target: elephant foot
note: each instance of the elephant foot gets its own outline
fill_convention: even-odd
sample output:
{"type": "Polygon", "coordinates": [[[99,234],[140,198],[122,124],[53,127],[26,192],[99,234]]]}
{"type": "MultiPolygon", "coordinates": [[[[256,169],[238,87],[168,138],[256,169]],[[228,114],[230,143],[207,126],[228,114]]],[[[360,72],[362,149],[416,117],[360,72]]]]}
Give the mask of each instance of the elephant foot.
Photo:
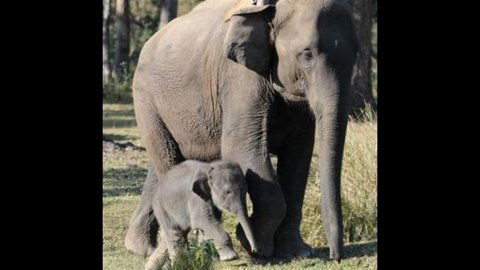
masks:
{"type": "Polygon", "coordinates": [[[219,256],[219,260],[222,261],[227,261],[234,260],[239,258],[238,254],[232,249],[228,248],[222,248],[218,250],[219,256]]]}
{"type": "Polygon", "coordinates": [[[273,256],[273,237],[262,237],[262,235],[255,232],[255,227],[253,227],[256,241],[257,245],[257,251],[254,255],[251,251],[251,248],[249,243],[241,226],[238,224],[236,228],[236,232],[237,238],[240,242],[243,248],[247,251],[250,256],[269,257],[273,256]]]}
{"type": "Polygon", "coordinates": [[[168,266],[166,265],[167,259],[168,256],[166,254],[158,258],[152,258],[148,260],[146,264],[144,269],[147,270],[155,270],[164,269],[168,269],[168,266]]]}
{"type": "Polygon", "coordinates": [[[124,243],[127,249],[135,254],[145,257],[149,256],[152,254],[156,247],[152,245],[150,239],[149,235],[148,235],[144,233],[140,233],[131,227],[130,227],[127,232],[124,243]]]}
{"type": "Polygon", "coordinates": [[[296,257],[300,257],[305,258],[312,257],[314,254],[313,249],[307,244],[303,240],[299,234],[295,234],[295,236],[281,236],[277,235],[275,238],[275,252],[274,256],[279,258],[286,259],[290,259],[296,257]]]}
{"type": "Polygon", "coordinates": [[[331,247],[330,248],[329,257],[334,260],[338,262],[336,263],[341,263],[341,260],[343,256],[343,249],[342,251],[338,251],[331,247]]]}

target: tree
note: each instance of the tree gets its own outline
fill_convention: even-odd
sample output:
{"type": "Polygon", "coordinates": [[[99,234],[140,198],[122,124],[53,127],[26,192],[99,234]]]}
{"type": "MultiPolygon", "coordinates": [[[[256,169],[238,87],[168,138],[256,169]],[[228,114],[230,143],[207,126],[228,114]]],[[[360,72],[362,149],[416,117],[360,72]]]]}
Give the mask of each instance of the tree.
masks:
{"type": "Polygon", "coordinates": [[[102,32],[103,30],[103,81],[106,82],[111,80],[111,65],[109,55],[110,51],[109,32],[109,23],[111,15],[111,0],[104,0],[103,21],[102,32]]]}
{"type": "Polygon", "coordinates": [[[123,80],[125,75],[128,74],[129,68],[130,30],[130,11],[129,0],[116,0],[116,20],[117,34],[115,58],[115,79],[118,81],[123,80]]]}
{"type": "Polygon", "coordinates": [[[177,17],[178,7],[178,0],[159,0],[160,19],[159,24],[159,29],[166,25],[167,24],[172,20],[177,17]]]}
{"type": "Polygon", "coordinates": [[[373,15],[375,14],[374,7],[376,0],[350,0],[350,4],[353,12],[353,21],[355,29],[359,42],[359,49],[356,62],[354,67],[351,81],[352,97],[352,114],[355,116],[361,116],[360,112],[365,108],[366,104],[370,105],[375,112],[376,110],[376,104],[373,98],[371,78],[371,53],[372,23],[373,15]]]}

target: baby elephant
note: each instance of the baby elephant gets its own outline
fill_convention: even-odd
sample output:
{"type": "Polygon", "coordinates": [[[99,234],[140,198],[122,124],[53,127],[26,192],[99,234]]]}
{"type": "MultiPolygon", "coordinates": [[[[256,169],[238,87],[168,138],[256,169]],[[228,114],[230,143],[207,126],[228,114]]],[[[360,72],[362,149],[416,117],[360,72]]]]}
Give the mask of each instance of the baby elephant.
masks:
{"type": "Polygon", "coordinates": [[[241,169],[238,164],[224,161],[217,161],[210,163],[188,160],[170,169],[166,174],[163,179],[159,179],[157,190],[153,199],[152,206],[156,217],[160,225],[160,240],[158,246],[149,259],[144,269],[148,270],[157,269],[165,257],[166,250],[171,256],[175,254],[174,248],[177,241],[186,241],[186,236],[191,229],[196,228],[203,230],[205,239],[212,239],[218,251],[221,260],[231,260],[239,257],[233,248],[230,236],[223,229],[221,225],[221,210],[227,210],[234,213],[243,229],[251,247],[251,252],[255,253],[257,249],[250,222],[248,218],[246,202],[247,184],[241,169]]]}

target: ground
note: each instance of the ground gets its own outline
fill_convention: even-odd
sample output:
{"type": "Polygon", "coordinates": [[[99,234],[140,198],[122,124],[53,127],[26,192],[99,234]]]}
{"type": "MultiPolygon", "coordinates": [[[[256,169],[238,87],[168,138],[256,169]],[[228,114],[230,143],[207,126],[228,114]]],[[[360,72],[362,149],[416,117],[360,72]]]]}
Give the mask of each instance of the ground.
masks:
{"type": "MultiPolygon", "coordinates": [[[[241,259],[229,262],[214,262],[214,269],[366,269],[377,269],[377,243],[376,239],[377,197],[376,193],[377,173],[377,134],[376,121],[372,120],[364,123],[349,122],[342,176],[343,213],[345,229],[345,259],[340,263],[328,260],[328,250],[320,214],[320,194],[316,172],[316,153],[313,158],[304,204],[302,227],[302,234],[307,243],[315,248],[315,256],[310,259],[296,259],[288,262],[251,260],[241,247],[235,236],[235,227],[237,223],[233,215],[224,213],[224,227],[231,235],[241,259]]],[[[132,104],[104,104],[103,109],[104,118],[103,123],[104,144],[103,151],[103,270],[130,270],[143,269],[146,259],[128,252],[123,244],[129,218],[133,212],[139,200],[141,191],[147,172],[148,161],[137,128],[132,104]]],[[[271,158],[275,165],[275,157],[271,158]]]]}

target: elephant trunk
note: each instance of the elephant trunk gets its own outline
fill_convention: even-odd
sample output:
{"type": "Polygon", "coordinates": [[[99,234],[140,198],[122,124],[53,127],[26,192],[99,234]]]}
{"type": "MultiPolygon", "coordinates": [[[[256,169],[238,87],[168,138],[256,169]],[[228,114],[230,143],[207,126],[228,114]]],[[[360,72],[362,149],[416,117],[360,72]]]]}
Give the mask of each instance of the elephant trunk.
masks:
{"type": "MultiPolygon", "coordinates": [[[[319,136],[318,153],[318,172],[320,177],[321,207],[322,217],[330,250],[330,258],[340,261],[343,256],[343,232],[342,213],[340,184],[343,153],[350,106],[350,98],[349,79],[341,80],[336,80],[334,74],[327,71],[321,70],[321,72],[315,76],[310,85],[317,86],[312,88],[307,93],[311,107],[316,117],[316,125],[319,136]]],[[[349,76],[343,76],[345,79],[349,76]]]]}
{"type": "Polygon", "coordinates": [[[250,245],[251,251],[251,252],[256,253],[257,253],[258,249],[251,224],[249,220],[246,205],[246,203],[243,203],[243,205],[239,207],[234,211],[237,219],[239,222],[241,226],[250,245]]]}
{"type": "Polygon", "coordinates": [[[348,113],[342,108],[336,108],[332,110],[328,109],[323,110],[321,119],[317,120],[317,125],[320,136],[318,169],[320,178],[321,206],[322,216],[330,249],[330,258],[335,259],[339,261],[343,256],[343,230],[340,183],[343,152],[348,118],[348,113]]]}

